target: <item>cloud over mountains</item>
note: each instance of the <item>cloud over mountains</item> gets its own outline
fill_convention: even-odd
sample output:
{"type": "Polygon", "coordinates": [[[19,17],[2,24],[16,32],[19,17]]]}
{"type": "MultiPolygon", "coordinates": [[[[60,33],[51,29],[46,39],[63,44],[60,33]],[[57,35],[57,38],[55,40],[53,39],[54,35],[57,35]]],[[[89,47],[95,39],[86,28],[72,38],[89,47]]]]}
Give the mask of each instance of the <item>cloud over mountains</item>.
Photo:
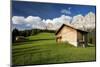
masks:
{"type": "Polygon", "coordinates": [[[14,27],[12,28],[16,28],[20,30],[29,29],[36,28],[41,29],[45,29],[45,24],[40,17],[34,16],[29,16],[25,18],[26,17],[20,16],[13,16],[12,19],[12,23],[14,27]]]}
{"type": "Polygon", "coordinates": [[[71,24],[80,29],[91,29],[95,28],[95,21],[96,23],[95,14],[93,12],[89,12],[87,15],[83,16],[81,14],[73,17],[72,22],[71,24]]]}
{"type": "Polygon", "coordinates": [[[71,16],[63,15],[62,15],[59,17],[51,19],[42,19],[41,17],[37,16],[29,16],[25,18],[26,17],[20,16],[13,16],[12,19],[12,24],[14,29],[15,27],[21,30],[28,29],[33,29],[31,28],[35,29],[33,28],[44,29],[55,30],[59,28],[63,23],[67,24],[71,24],[78,28],[82,28],[80,29],[87,28],[85,29],[89,28],[92,29],[90,28],[95,28],[95,14],[92,12],[90,12],[84,16],[80,14],[72,17],[71,16]]]}

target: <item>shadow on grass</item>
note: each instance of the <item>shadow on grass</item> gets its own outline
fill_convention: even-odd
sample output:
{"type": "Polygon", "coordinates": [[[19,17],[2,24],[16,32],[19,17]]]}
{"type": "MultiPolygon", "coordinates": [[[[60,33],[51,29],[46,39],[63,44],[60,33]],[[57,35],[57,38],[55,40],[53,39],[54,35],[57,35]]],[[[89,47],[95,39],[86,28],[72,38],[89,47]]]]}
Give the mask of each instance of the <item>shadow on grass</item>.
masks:
{"type": "Polygon", "coordinates": [[[39,53],[37,54],[47,52],[51,51],[47,49],[43,50],[38,49],[34,51],[34,49],[32,50],[33,49],[26,51],[25,51],[18,53],[20,52],[16,53],[13,53],[12,57],[13,56],[14,57],[23,55],[32,54],[36,54],[39,53]]]}
{"type": "MultiPolygon", "coordinates": [[[[36,41],[44,41],[44,40],[54,40],[54,38],[51,38],[51,39],[35,39],[35,40],[29,40],[29,39],[26,39],[21,41],[17,41],[13,43],[14,45],[18,45],[17,43],[24,43],[24,44],[26,43],[26,44],[30,42],[36,42],[36,41]]],[[[21,45],[21,44],[20,44],[21,45]]],[[[22,44],[23,45],[23,44],[22,44]]]]}

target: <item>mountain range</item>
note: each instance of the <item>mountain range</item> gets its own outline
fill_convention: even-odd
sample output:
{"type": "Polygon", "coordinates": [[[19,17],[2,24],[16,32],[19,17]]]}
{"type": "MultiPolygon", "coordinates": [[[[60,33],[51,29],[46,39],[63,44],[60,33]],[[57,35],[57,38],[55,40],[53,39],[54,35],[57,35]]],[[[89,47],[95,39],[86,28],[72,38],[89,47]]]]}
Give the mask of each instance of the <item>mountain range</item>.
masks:
{"type": "Polygon", "coordinates": [[[95,17],[96,17],[94,13],[92,12],[87,13],[84,17],[82,14],[79,14],[75,16],[71,17],[72,16],[62,15],[59,17],[51,19],[43,19],[37,16],[29,16],[25,18],[26,17],[20,16],[13,16],[12,19],[12,27],[15,28],[22,30],[27,29],[37,29],[35,28],[40,29],[56,30],[59,29],[62,24],[68,24],[72,25],[77,28],[80,29],[84,30],[93,29],[95,28],[96,21],[95,17]]]}

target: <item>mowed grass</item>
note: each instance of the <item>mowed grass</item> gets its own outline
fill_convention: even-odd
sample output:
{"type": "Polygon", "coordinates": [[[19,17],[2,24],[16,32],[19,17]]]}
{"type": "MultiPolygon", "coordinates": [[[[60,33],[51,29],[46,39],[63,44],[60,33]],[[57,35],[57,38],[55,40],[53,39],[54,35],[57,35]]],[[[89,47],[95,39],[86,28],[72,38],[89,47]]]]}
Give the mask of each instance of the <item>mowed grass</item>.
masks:
{"type": "Polygon", "coordinates": [[[45,64],[58,63],[73,62],[88,61],[94,61],[96,60],[95,51],[95,47],[90,45],[89,47],[84,48],[78,47],[74,47],[66,43],[63,43],[57,44],[55,39],[55,35],[52,33],[41,33],[34,36],[31,36],[27,37],[28,40],[24,42],[13,43],[12,46],[13,44],[12,49],[12,59],[13,65],[20,65],[35,64],[33,65],[40,64],[45,64]]]}

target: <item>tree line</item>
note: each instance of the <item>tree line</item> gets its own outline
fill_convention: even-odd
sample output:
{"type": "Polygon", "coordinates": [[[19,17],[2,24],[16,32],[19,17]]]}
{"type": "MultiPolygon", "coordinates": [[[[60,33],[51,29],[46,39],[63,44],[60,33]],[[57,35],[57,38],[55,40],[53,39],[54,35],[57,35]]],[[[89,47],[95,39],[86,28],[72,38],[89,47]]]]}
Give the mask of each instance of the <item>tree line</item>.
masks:
{"type": "MultiPolygon", "coordinates": [[[[16,37],[19,36],[25,36],[23,37],[32,36],[42,32],[55,33],[57,31],[51,30],[46,30],[48,29],[43,30],[37,29],[25,30],[23,30],[21,31],[15,28],[14,30],[13,28],[12,35],[12,42],[16,41],[16,37]]],[[[88,33],[88,43],[95,44],[96,42],[96,33],[95,29],[93,30],[92,31],[88,33]]]]}
{"type": "Polygon", "coordinates": [[[25,36],[23,37],[32,36],[42,32],[52,33],[56,33],[55,32],[54,30],[50,30],[44,29],[46,30],[36,29],[24,30],[19,30],[15,28],[14,30],[13,28],[12,35],[12,42],[16,41],[16,37],[19,36],[25,36]]]}

